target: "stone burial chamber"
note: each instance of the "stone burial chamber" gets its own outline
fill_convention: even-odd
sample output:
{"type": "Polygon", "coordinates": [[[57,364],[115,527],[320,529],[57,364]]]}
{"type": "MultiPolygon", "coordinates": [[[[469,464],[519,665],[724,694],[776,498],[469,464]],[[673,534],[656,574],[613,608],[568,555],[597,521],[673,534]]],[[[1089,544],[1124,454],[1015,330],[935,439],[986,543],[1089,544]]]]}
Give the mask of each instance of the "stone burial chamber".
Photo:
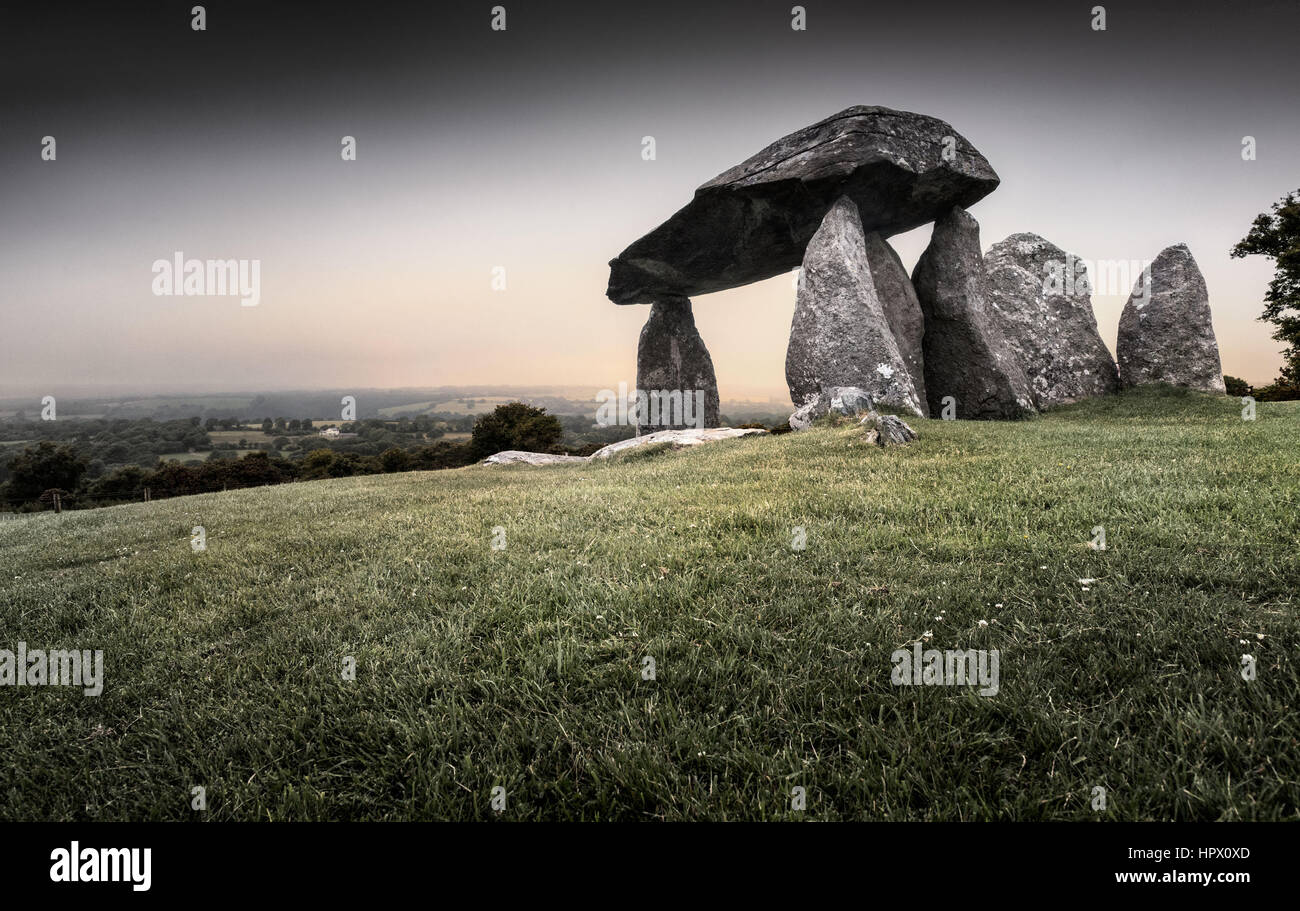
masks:
{"type": "Polygon", "coordinates": [[[652,303],[664,294],[686,297],[728,289],[788,272],[801,264],[806,247],[833,204],[844,195],[858,206],[863,229],[888,237],[933,221],[954,205],[970,206],[994,190],[1000,180],[984,157],[949,125],[931,116],[858,105],[780,139],[752,157],[701,186],[687,205],[612,260],[607,294],[616,304],[652,303]]]}
{"type": "MultiPolygon", "coordinates": [[[[1218,358],[1199,271],[1166,249],[1152,269],[1153,307],[1143,314],[1126,308],[1119,346],[1131,365],[1122,378],[1097,331],[1083,262],[1035,234],[1013,234],[982,256],[978,222],[965,210],[996,189],[1000,178],[975,147],[941,119],[882,107],[855,106],[788,135],[699,187],[689,203],[611,260],[607,296],[618,305],[647,304],[651,310],[637,349],[637,389],[693,396],[703,403],[703,427],[719,426],[718,393],[711,357],[695,326],[691,297],[759,281],[801,267],[786,358],[786,379],[796,410],[795,430],[808,426],[846,389],[885,409],[923,417],[1016,418],[1144,381],[1168,381],[1213,390],[1218,358]],[[931,241],[909,277],[888,237],[934,222],[931,241]],[[1075,280],[1055,285],[1050,279],[1057,271],[1075,280]]],[[[671,410],[639,425],[640,433],[686,426],[671,410]]]]}

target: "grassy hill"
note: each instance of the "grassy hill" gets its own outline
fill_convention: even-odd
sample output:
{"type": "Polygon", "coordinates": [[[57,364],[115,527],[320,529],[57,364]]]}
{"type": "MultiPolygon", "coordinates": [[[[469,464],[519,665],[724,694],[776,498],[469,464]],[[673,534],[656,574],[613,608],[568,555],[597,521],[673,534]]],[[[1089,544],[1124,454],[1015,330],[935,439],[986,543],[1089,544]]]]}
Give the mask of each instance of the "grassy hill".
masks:
{"type": "Polygon", "coordinates": [[[1300,406],[1261,404],[1257,422],[1243,422],[1237,400],[1151,390],[1015,423],[915,421],[923,439],[903,449],[877,450],[851,425],[632,456],[612,464],[471,469],[339,479],[0,522],[0,648],[104,648],[106,689],[97,699],[70,688],[0,688],[7,757],[0,767],[0,817],[72,819],[564,818],[569,819],[1295,819],[1299,812],[1300,406]],[[1000,693],[988,698],[964,688],[892,686],[890,653],[929,634],[926,647],[1000,649],[1000,693]],[[207,552],[191,551],[192,526],[206,527],[207,552]],[[1257,658],[1257,680],[1241,679],[1242,654],[1257,658]],[[190,810],[193,787],[206,787],[207,810],[190,810]],[[793,787],[806,788],[807,810],[790,810],[793,787]],[[1089,807],[1096,786],[1108,791],[1107,812],[1089,807]],[[1095,526],[1105,526],[1107,550],[1088,547],[1095,526]],[[506,810],[494,813],[489,792],[505,787],[506,810]],[[356,659],[356,680],[342,679],[345,657],[356,659]],[[655,659],[655,680],[642,679],[644,657],[655,659]],[[805,529],[806,549],[792,548],[796,526],[805,529]]]}

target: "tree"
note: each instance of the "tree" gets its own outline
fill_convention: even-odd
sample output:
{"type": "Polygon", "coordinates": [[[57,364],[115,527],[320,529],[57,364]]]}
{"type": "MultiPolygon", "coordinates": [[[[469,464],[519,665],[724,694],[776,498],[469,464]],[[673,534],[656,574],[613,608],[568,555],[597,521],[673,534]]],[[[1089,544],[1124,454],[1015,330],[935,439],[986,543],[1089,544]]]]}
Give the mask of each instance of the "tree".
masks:
{"type": "Polygon", "coordinates": [[[380,455],[380,463],[384,472],[389,473],[405,471],[410,469],[412,458],[404,449],[394,447],[386,450],[380,455]]]}
{"type": "Polygon", "coordinates": [[[87,460],[71,446],[59,446],[47,440],[34,447],[28,448],[10,461],[9,498],[15,502],[27,502],[37,500],[43,492],[50,489],[75,490],[88,465],[87,460]]]}
{"type": "Polygon", "coordinates": [[[91,485],[88,493],[94,505],[103,505],[108,502],[119,501],[132,501],[140,498],[145,476],[143,471],[138,466],[127,466],[98,479],[91,485]]]}
{"type": "Polygon", "coordinates": [[[1231,396],[1247,396],[1251,394],[1253,388],[1244,379],[1224,374],[1224,380],[1227,394],[1231,396]]]}
{"type": "Polygon", "coordinates": [[[1255,219],[1248,234],[1231,249],[1230,254],[1234,259],[1257,254],[1273,258],[1276,270],[1265,296],[1265,308],[1259,319],[1274,325],[1273,339],[1284,343],[1284,366],[1277,384],[1300,388],[1300,197],[1299,189],[1273,205],[1271,213],[1263,213],[1255,219]]]}
{"type": "Polygon", "coordinates": [[[548,451],[558,443],[563,434],[562,424],[555,416],[547,414],[544,408],[537,408],[518,401],[497,406],[491,413],[480,416],[474,423],[471,446],[477,458],[481,458],[505,450],[548,451]]]}
{"type": "Polygon", "coordinates": [[[301,476],[305,479],[313,479],[330,477],[335,459],[335,455],[333,451],[327,448],[321,448],[310,452],[300,463],[301,476]]]}

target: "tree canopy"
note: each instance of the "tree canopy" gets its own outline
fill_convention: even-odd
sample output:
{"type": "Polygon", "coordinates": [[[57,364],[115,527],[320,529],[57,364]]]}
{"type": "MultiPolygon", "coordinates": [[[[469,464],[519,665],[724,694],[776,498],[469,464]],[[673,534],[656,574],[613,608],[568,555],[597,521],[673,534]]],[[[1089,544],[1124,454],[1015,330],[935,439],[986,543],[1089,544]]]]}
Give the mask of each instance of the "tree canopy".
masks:
{"type": "Polygon", "coordinates": [[[493,412],[480,416],[474,424],[471,444],[477,458],[481,458],[506,450],[520,450],[540,452],[547,452],[559,442],[563,435],[563,427],[555,416],[547,414],[545,409],[531,406],[521,402],[513,402],[497,406],[493,412]]]}
{"type": "Polygon", "coordinates": [[[1236,259],[1251,255],[1263,255],[1274,259],[1276,270],[1265,296],[1265,308],[1259,319],[1274,325],[1273,338],[1286,346],[1283,352],[1285,361],[1279,383],[1300,388],[1300,197],[1299,189],[1273,205],[1271,213],[1263,213],[1255,219],[1248,234],[1231,249],[1230,255],[1236,259]]]}

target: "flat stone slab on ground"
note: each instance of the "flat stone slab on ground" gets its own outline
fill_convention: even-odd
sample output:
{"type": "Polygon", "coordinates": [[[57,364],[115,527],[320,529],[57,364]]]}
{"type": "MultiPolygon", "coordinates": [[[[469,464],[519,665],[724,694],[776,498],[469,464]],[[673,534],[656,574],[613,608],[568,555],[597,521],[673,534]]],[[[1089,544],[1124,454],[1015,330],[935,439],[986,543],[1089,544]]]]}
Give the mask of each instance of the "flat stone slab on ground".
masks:
{"type": "Polygon", "coordinates": [[[499,465],[504,464],[516,464],[545,465],[589,461],[585,457],[511,450],[497,453],[482,460],[481,464],[499,465]]]}
{"type": "Polygon", "coordinates": [[[591,456],[592,460],[606,459],[618,453],[639,447],[661,443],[670,443],[675,448],[682,448],[719,440],[729,439],[758,434],[765,434],[769,431],[756,428],[706,428],[699,429],[665,430],[617,442],[599,450],[591,456]]]}

